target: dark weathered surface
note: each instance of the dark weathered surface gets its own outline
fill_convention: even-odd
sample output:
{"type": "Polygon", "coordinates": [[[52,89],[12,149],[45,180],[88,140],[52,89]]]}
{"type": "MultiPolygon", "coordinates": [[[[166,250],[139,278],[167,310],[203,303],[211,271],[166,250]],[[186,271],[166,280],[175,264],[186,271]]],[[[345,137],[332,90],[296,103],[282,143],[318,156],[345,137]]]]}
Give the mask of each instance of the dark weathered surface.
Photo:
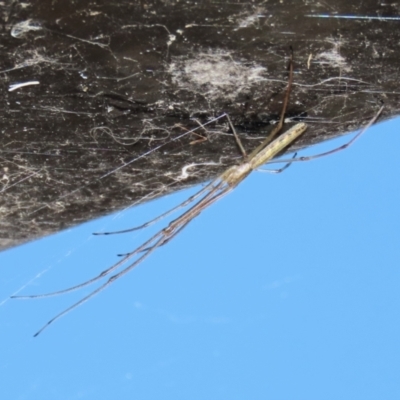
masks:
{"type": "Polygon", "coordinates": [[[383,101],[385,117],[397,115],[399,107],[399,21],[389,17],[400,14],[397,3],[380,4],[373,0],[339,1],[324,3],[316,1],[256,1],[240,0],[233,3],[217,1],[128,1],[108,2],[100,0],[74,2],[37,0],[28,2],[9,1],[2,11],[0,75],[2,93],[0,111],[1,129],[0,144],[0,249],[42,236],[116,210],[133,203],[139,203],[211,178],[238,160],[239,152],[224,118],[175,140],[180,135],[226,112],[230,114],[246,147],[252,149],[267,132],[279,113],[287,79],[287,64],[290,44],[295,50],[295,82],[287,117],[308,122],[310,127],[307,133],[294,147],[304,147],[359,127],[374,115],[383,101]],[[328,14],[339,18],[324,18],[319,14],[328,14]],[[20,83],[28,83],[22,87],[11,86],[20,83]]]}

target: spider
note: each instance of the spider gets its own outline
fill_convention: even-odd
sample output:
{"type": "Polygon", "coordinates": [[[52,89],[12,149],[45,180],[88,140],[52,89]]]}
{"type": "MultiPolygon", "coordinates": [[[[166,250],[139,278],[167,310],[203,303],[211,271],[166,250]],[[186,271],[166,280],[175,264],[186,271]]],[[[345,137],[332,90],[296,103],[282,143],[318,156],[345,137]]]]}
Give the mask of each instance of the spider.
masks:
{"type": "MultiPolygon", "coordinates": [[[[94,233],[103,235],[125,233],[144,228],[154,223],[180,208],[193,204],[190,208],[131,252],[123,255],[120,261],[103,271],[97,276],[75,286],[66,289],[44,294],[23,296],[12,296],[12,298],[27,299],[47,297],[61,294],[76,290],[93,283],[111,274],[119,268],[128,263],[123,269],[110,276],[107,281],[87,295],[49,320],[34,336],[36,337],[52,323],[82,304],[109,286],[115,281],[129,272],[137,266],[154,251],[167,243],[172,239],[196,217],[209,206],[230,192],[253,171],[269,161],[280,153],[307,130],[307,124],[300,122],[276,138],[283,128],[285,115],[290,95],[293,78],[293,55],[291,54],[289,65],[289,79],[279,121],[265,140],[247,156],[239,137],[228,114],[223,114],[219,118],[226,117],[239,148],[243,155],[242,163],[228,168],[221,174],[192,196],[179,205],[142,225],[134,228],[116,232],[94,233]],[[131,261],[136,256],[135,260],[131,261]]],[[[383,105],[376,114],[364,128],[346,144],[323,153],[307,157],[292,158],[281,168],[272,172],[279,173],[286,169],[293,161],[307,161],[329,155],[349,147],[376,121],[383,110],[383,105]]]]}

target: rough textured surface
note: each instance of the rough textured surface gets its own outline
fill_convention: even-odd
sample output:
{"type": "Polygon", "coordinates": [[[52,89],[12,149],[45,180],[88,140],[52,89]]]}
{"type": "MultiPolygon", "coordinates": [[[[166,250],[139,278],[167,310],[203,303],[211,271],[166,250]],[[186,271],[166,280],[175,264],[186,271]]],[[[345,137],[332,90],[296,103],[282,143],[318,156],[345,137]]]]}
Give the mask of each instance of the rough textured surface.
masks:
{"type": "Polygon", "coordinates": [[[101,0],[71,2],[42,0],[28,2],[16,1],[1,2],[2,29],[0,33],[0,122],[0,250],[117,210],[128,205],[142,202],[209,179],[241,159],[225,117],[212,120],[228,112],[247,149],[255,148],[278,118],[287,81],[287,65],[290,45],[295,49],[295,81],[287,115],[287,123],[302,120],[309,124],[308,132],[292,148],[300,148],[355,129],[368,121],[384,101],[386,118],[397,115],[400,103],[398,43],[400,39],[399,20],[389,18],[400,13],[400,5],[396,3],[378,3],[373,0],[323,2],[307,0],[274,1],[163,1],[159,0],[106,2],[101,0]]]}

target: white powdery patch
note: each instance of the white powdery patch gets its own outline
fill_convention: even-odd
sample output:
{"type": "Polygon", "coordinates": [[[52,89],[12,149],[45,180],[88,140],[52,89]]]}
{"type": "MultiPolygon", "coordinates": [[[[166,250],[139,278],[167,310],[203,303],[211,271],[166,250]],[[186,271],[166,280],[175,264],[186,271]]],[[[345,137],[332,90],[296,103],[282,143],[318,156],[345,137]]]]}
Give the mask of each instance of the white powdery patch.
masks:
{"type": "Polygon", "coordinates": [[[242,91],[247,91],[251,86],[257,84],[266,78],[262,77],[266,70],[266,68],[238,60],[234,60],[229,52],[218,50],[214,50],[207,52],[201,52],[190,58],[186,57],[175,57],[168,67],[168,72],[171,74],[173,83],[182,88],[194,92],[198,92],[209,99],[214,100],[218,98],[228,98],[232,100],[242,91]]]}
{"type": "Polygon", "coordinates": [[[316,55],[315,60],[320,64],[324,64],[328,65],[333,68],[337,68],[345,72],[350,72],[351,68],[346,61],[345,57],[340,54],[340,47],[346,44],[342,41],[340,42],[330,41],[334,47],[329,51],[320,53],[316,55]]]}

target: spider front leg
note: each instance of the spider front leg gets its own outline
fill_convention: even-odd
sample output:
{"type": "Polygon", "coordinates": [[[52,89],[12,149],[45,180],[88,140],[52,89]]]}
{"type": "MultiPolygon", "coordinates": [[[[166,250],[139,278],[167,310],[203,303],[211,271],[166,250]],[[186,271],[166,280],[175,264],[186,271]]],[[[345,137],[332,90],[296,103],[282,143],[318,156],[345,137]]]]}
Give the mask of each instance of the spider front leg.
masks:
{"type": "Polygon", "coordinates": [[[280,116],[279,121],[260,145],[258,146],[248,155],[245,150],[233,124],[228,114],[224,114],[232,131],[235,138],[237,144],[245,160],[251,159],[270,143],[271,143],[276,136],[282,130],[284,123],[284,116],[285,116],[290,96],[293,79],[293,51],[291,48],[291,54],[289,62],[289,76],[288,83],[282,108],[280,116]]]}
{"type": "MultiPolygon", "coordinates": [[[[328,151],[318,154],[310,156],[303,156],[296,158],[273,161],[270,161],[269,164],[274,163],[286,162],[288,163],[297,162],[310,161],[315,159],[320,158],[337,153],[348,148],[358,139],[377,121],[383,110],[384,106],[381,106],[379,110],[363,129],[362,129],[350,140],[346,143],[328,151]]],[[[287,166],[283,167],[287,169],[287,166]]]]}

